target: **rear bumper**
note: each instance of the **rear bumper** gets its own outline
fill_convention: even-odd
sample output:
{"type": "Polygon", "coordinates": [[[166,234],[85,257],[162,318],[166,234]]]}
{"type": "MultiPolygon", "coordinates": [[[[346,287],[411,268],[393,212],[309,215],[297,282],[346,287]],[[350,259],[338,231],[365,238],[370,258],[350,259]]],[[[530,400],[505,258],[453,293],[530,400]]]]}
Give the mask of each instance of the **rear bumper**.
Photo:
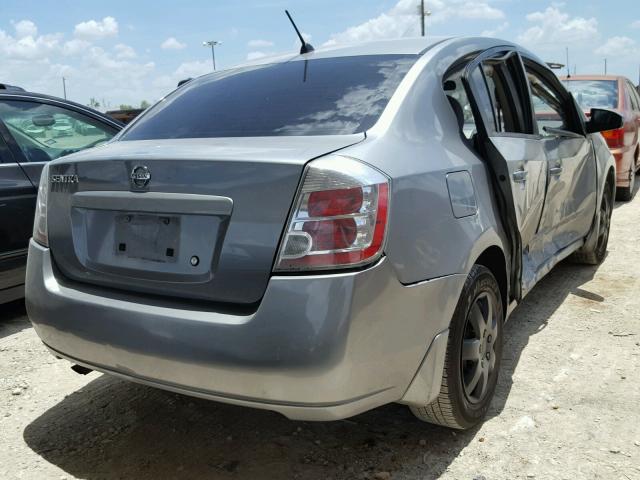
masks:
{"type": "Polygon", "coordinates": [[[465,279],[465,275],[453,275],[411,286],[403,286],[397,280],[389,262],[383,260],[365,271],[328,275],[273,277],[256,312],[249,315],[238,315],[156,304],[148,298],[68,283],[56,277],[49,250],[31,241],[27,271],[26,298],[29,316],[40,338],[55,354],[94,369],[165,389],[215,400],[277,411],[293,419],[326,420],[348,417],[386,403],[400,401],[410,391],[408,404],[424,399],[426,403],[438,394],[444,351],[438,334],[446,331],[465,279]]]}

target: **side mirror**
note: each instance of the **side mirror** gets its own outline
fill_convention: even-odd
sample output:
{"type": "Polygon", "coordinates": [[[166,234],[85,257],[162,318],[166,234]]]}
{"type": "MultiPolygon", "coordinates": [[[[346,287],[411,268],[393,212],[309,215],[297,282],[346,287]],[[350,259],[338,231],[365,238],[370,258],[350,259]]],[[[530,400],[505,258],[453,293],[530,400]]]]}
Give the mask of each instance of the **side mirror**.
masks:
{"type": "Polygon", "coordinates": [[[590,119],[586,124],[586,130],[588,134],[618,129],[623,126],[623,119],[621,115],[610,110],[593,108],[590,112],[590,119]]]}
{"type": "Polygon", "coordinates": [[[32,122],[35,126],[42,127],[49,127],[55,124],[55,120],[53,116],[48,114],[42,114],[40,115],[36,115],[32,117],[32,122]]]}

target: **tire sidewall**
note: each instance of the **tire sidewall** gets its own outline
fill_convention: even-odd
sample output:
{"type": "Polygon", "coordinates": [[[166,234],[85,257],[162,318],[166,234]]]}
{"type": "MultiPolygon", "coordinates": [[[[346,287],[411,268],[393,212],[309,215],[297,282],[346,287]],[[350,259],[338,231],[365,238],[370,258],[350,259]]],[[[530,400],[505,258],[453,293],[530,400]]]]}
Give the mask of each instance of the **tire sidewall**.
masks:
{"type": "MultiPolygon", "coordinates": [[[[610,231],[611,218],[613,210],[613,203],[612,196],[611,187],[609,183],[607,183],[604,188],[602,202],[607,201],[609,205],[608,206],[608,210],[609,220],[607,223],[607,227],[610,231]]],[[[595,253],[597,262],[600,263],[604,258],[606,254],[610,232],[608,232],[606,241],[602,244],[596,243],[595,253]]],[[[597,232],[599,240],[601,232],[597,232]]]]}
{"type": "Polygon", "coordinates": [[[498,284],[492,273],[486,267],[475,265],[470,273],[455,311],[451,325],[447,353],[449,385],[452,404],[457,407],[453,412],[458,423],[464,428],[469,428],[481,421],[489,409],[497,383],[502,358],[504,317],[501,296],[498,284]],[[489,381],[488,390],[484,399],[478,403],[470,403],[464,391],[462,372],[462,362],[461,358],[464,333],[468,315],[478,296],[486,292],[492,294],[496,301],[495,307],[498,321],[498,335],[494,349],[496,355],[494,371],[489,381]]]}

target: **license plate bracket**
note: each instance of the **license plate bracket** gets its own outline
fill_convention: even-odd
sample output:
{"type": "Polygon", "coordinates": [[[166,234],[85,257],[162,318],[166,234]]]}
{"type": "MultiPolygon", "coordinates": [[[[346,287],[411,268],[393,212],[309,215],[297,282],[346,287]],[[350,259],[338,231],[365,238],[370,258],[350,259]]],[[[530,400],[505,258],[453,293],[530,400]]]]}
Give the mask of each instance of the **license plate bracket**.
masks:
{"type": "Polygon", "coordinates": [[[114,247],[116,256],[120,256],[162,263],[174,263],[178,261],[180,245],[180,228],[181,224],[180,217],[169,215],[133,214],[122,214],[115,217],[114,247]]]}

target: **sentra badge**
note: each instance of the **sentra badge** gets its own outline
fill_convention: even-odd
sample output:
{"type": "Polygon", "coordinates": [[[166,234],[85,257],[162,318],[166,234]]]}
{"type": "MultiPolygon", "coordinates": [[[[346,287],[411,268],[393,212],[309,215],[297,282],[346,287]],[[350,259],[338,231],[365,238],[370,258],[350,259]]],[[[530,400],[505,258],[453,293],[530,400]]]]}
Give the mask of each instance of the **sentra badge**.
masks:
{"type": "Polygon", "coordinates": [[[74,174],[72,175],[51,175],[50,180],[52,183],[56,183],[69,184],[78,183],[78,175],[74,174]]]}

